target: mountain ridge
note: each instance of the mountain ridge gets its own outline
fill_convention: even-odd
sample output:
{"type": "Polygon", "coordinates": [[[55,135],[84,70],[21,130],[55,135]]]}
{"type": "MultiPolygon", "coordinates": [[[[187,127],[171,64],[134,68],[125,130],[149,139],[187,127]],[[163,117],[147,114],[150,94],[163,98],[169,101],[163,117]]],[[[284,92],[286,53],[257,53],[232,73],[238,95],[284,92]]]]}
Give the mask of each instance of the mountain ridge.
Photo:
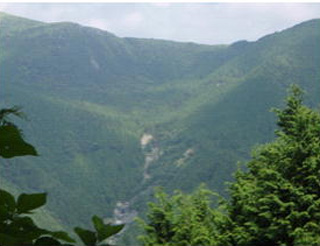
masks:
{"type": "Polygon", "coordinates": [[[110,217],[117,202],[134,201],[129,207],[142,213],[154,186],[162,185],[169,191],[179,188],[189,192],[201,182],[206,182],[209,187],[220,192],[224,191],[226,181],[230,181],[237,162],[247,160],[252,146],[270,141],[274,136],[274,117],[269,111],[270,107],[281,107],[288,86],[295,82],[308,92],[306,102],[313,107],[319,104],[320,76],[318,69],[320,62],[320,20],[312,20],[278,33],[269,35],[254,42],[241,41],[225,46],[214,46],[147,39],[121,38],[97,29],[84,27],[77,24],[37,24],[24,19],[16,20],[11,16],[7,23],[0,21],[0,29],[6,28],[8,34],[0,31],[0,79],[2,84],[0,106],[21,105],[31,122],[19,122],[29,142],[36,146],[41,156],[37,158],[28,157],[10,161],[10,165],[0,166],[1,181],[25,191],[46,191],[50,194],[48,208],[53,218],[67,227],[77,224],[86,224],[93,212],[102,217],[110,217]],[[152,135],[152,139],[143,149],[140,142],[145,133],[152,135]],[[155,153],[157,158],[146,166],[146,158],[155,153]],[[26,30],[27,34],[20,30],[31,25],[40,25],[26,30]]]}

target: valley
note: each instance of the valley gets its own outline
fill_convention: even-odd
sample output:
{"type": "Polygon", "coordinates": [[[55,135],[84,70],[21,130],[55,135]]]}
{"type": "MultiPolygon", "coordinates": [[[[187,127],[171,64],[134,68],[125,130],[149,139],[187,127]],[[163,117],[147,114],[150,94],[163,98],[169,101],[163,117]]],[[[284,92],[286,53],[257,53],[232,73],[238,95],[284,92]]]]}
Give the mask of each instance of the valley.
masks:
{"type": "Polygon", "coordinates": [[[237,168],[237,164],[248,160],[253,147],[274,139],[275,115],[269,109],[284,105],[283,99],[290,84],[296,84],[306,91],[306,103],[312,107],[318,107],[320,100],[320,19],[310,20],[278,33],[271,34],[254,42],[241,41],[230,45],[205,45],[149,39],[121,38],[108,32],[71,23],[45,23],[0,13],[0,108],[20,105],[29,121],[17,120],[17,124],[23,131],[25,138],[37,148],[40,157],[21,157],[6,161],[0,168],[0,185],[15,192],[49,192],[47,211],[43,211],[43,223],[48,227],[68,229],[76,224],[86,225],[93,213],[111,220],[116,213],[116,220],[120,220],[127,210],[130,222],[136,214],[143,216],[147,202],[152,200],[153,187],[162,186],[169,192],[179,189],[190,192],[201,183],[206,183],[208,187],[225,195],[226,182],[233,179],[232,174],[237,168]]]}

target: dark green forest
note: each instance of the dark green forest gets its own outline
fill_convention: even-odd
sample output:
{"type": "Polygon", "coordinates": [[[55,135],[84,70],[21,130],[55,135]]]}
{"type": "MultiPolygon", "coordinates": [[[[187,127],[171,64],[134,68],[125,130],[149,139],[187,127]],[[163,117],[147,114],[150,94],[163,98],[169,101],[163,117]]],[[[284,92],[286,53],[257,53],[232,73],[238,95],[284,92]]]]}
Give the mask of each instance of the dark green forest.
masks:
{"type": "MultiPolygon", "coordinates": [[[[107,221],[117,221],[126,224],[117,242],[123,245],[137,245],[136,235],[144,233],[133,219],[137,215],[147,220],[148,201],[154,201],[154,187],[164,187],[160,197],[172,197],[174,190],[181,190],[178,196],[168,203],[190,203],[191,209],[197,196],[203,197],[206,209],[216,214],[219,203],[215,198],[211,207],[207,194],[215,191],[227,205],[217,217],[221,220],[227,219],[233,223],[225,229],[224,235],[230,235],[237,230],[243,234],[244,239],[224,238],[225,242],[238,242],[230,245],[250,245],[244,243],[264,233],[258,221],[252,221],[253,225],[246,225],[247,221],[232,217],[231,205],[241,210],[249,209],[247,219],[256,217],[250,207],[259,198],[253,197],[252,204],[242,204],[243,197],[236,184],[242,182],[248,185],[249,192],[256,194],[261,187],[253,187],[254,178],[241,169],[234,178],[233,174],[237,169],[237,162],[248,163],[248,170],[253,170],[250,165],[261,153],[251,158],[249,153],[258,145],[277,142],[281,136],[273,133],[283,125],[276,126],[277,118],[270,108],[283,108],[289,85],[296,84],[306,92],[304,102],[307,107],[316,108],[320,101],[320,45],[320,23],[318,19],[305,22],[283,31],[271,34],[253,42],[241,41],[228,45],[205,45],[149,39],[121,38],[108,32],[71,23],[45,23],[0,13],[0,108],[10,108],[18,104],[27,119],[14,118],[14,124],[23,130],[23,139],[34,146],[38,153],[37,157],[23,155],[1,160],[0,171],[0,186],[16,198],[21,194],[48,194],[46,205],[33,215],[38,225],[51,231],[66,231],[74,238],[72,228],[77,225],[82,228],[90,228],[93,214],[107,221]],[[205,183],[207,188],[194,191],[201,183],[205,183]],[[234,184],[229,186],[225,183],[230,182],[234,184]]],[[[199,226],[210,236],[210,240],[219,240],[214,234],[223,230],[215,223],[215,215],[210,215],[204,225],[199,226]]],[[[288,236],[296,246],[298,241],[293,228],[288,236]]],[[[261,245],[254,241],[250,241],[251,245],[261,245]]],[[[311,229],[309,237],[313,239],[313,233],[311,229]]]]}

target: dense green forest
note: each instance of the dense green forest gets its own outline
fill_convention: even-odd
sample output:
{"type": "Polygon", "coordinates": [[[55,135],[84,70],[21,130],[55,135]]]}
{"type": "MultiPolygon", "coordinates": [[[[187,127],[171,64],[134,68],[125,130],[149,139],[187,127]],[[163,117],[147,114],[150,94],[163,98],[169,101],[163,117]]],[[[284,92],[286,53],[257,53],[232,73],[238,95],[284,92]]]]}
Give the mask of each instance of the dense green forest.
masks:
{"type": "Polygon", "coordinates": [[[235,175],[235,180],[229,187],[230,196],[229,200],[219,199],[220,206],[217,206],[217,195],[204,187],[199,187],[193,194],[183,194],[180,190],[170,197],[165,192],[158,190],[155,195],[158,202],[150,203],[146,222],[140,219],[145,234],[139,237],[145,246],[163,245],[170,246],[206,245],[215,246],[264,246],[268,245],[279,246],[304,246],[311,245],[316,246],[320,244],[320,227],[319,223],[320,215],[320,115],[319,111],[314,111],[302,104],[302,94],[300,89],[294,86],[291,90],[291,94],[287,99],[287,106],[282,110],[276,110],[279,128],[276,132],[277,138],[272,142],[256,148],[251,159],[246,166],[248,170],[239,169],[235,175]]]}
{"type": "Polygon", "coordinates": [[[24,156],[4,160],[0,166],[0,186],[14,194],[47,192],[52,199],[48,199],[47,206],[36,215],[40,224],[51,230],[69,230],[75,225],[88,227],[93,213],[105,219],[120,220],[128,225],[122,235],[126,245],[132,243],[131,221],[135,214],[142,215],[147,209],[146,202],[152,199],[153,187],[161,185],[168,194],[177,189],[191,193],[202,181],[210,189],[227,196],[225,181],[232,181],[237,161],[248,161],[251,147],[271,141],[275,138],[275,116],[268,111],[272,107],[281,107],[289,85],[295,83],[308,93],[304,103],[315,108],[319,104],[320,20],[308,21],[278,33],[271,34],[254,42],[241,41],[230,45],[213,46],[148,39],[120,38],[108,32],[71,23],[45,23],[0,13],[0,63],[1,73],[0,108],[7,108],[19,104],[29,121],[16,119],[16,123],[24,132],[25,138],[36,147],[39,154],[37,158],[24,156]]]}

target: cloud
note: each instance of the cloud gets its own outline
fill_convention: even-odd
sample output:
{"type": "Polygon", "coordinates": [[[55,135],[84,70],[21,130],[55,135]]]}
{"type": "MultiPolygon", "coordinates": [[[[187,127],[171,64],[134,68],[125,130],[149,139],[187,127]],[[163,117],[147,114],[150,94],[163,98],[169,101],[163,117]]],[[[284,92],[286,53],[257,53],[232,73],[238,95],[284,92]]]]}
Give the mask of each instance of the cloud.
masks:
{"type": "Polygon", "coordinates": [[[143,22],[144,18],[142,14],[143,13],[137,12],[133,12],[125,16],[123,20],[123,24],[128,27],[135,27],[139,25],[143,22]]]}

